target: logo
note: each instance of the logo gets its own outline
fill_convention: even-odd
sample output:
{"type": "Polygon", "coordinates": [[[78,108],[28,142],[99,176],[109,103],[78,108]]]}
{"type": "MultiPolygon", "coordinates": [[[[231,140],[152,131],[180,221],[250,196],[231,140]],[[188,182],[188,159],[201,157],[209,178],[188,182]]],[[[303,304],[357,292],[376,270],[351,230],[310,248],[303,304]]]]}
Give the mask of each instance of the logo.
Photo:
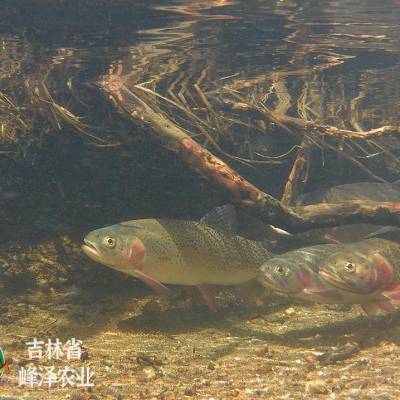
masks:
{"type": "Polygon", "coordinates": [[[9,363],[7,359],[5,357],[4,352],[0,346],[0,377],[2,377],[3,373],[8,373],[9,371],[9,363]]]}

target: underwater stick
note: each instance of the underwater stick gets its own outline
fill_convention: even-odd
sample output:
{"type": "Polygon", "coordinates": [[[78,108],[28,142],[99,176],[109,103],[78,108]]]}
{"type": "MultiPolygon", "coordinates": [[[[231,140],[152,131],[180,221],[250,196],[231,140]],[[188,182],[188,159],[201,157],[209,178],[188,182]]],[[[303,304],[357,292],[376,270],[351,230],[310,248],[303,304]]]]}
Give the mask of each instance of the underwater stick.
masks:
{"type": "Polygon", "coordinates": [[[335,226],[348,223],[363,222],[396,225],[400,225],[400,203],[382,203],[358,201],[336,204],[319,204],[310,206],[294,208],[287,206],[270,195],[262,191],[249,182],[219,158],[214,155],[195,141],[180,128],[161,113],[155,111],[133,91],[127,88],[119,76],[112,75],[99,82],[100,88],[123,110],[130,115],[132,119],[149,126],[161,143],[174,152],[190,167],[230,193],[231,201],[246,208],[252,213],[259,216],[266,223],[279,226],[292,232],[301,232],[309,229],[335,226]]]}

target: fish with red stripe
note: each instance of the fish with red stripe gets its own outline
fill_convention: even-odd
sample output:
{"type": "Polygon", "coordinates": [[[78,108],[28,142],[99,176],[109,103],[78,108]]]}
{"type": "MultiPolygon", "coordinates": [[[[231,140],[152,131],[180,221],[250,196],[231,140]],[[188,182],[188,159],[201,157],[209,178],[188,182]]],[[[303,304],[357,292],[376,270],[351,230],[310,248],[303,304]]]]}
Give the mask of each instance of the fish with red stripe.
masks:
{"type": "Polygon", "coordinates": [[[274,255],[266,248],[264,243],[253,241],[237,235],[236,230],[236,215],[234,206],[226,205],[214,209],[199,221],[164,219],[143,219],[122,222],[118,224],[95,230],[85,236],[82,248],[85,254],[95,261],[119,271],[133,276],[141,280],[158,293],[167,293],[171,290],[165,284],[188,285],[197,286],[211,310],[217,307],[208,285],[238,285],[255,278],[259,265],[274,255]]]}
{"type": "Polygon", "coordinates": [[[361,296],[364,300],[362,306],[365,312],[370,315],[382,312],[391,312],[397,309],[400,305],[400,243],[390,240],[379,238],[373,238],[362,241],[345,245],[343,249],[335,252],[325,259],[319,267],[319,274],[324,281],[333,286],[347,292],[361,296]]]}
{"type": "Polygon", "coordinates": [[[344,248],[345,244],[323,244],[297,249],[274,257],[267,261],[261,266],[256,279],[264,286],[271,289],[277,293],[304,300],[321,303],[360,303],[362,299],[359,295],[348,292],[335,285],[331,285],[322,278],[319,274],[319,267],[330,254],[337,252],[344,248]]]}

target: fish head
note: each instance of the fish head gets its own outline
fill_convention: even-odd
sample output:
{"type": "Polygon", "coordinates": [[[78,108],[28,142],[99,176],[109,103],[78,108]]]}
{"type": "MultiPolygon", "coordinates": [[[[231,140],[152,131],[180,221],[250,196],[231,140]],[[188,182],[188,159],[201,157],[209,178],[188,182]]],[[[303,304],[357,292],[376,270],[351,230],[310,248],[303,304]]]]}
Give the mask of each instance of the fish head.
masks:
{"type": "Polygon", "coordinates": [[[140,269],[143,265],[146,253],[145,245],[134,228],[130,227],[129,229],[119,224],[93,230],[84,237],[84,243],[82,247],[83,252],[94,261],[126,273],[132,274],[132,271],[136,268],[140,269]]]}
{"type": "Polygon", "coordinates": [[[319,248],[314,249],[308,248],[306,249],[296,250],[274,258],[262,265],[259,271],[257,279],[261,284],[281,293],[292,296],[312,301],[325,303],[342,302],[343,298],[343,294],[341,290],[323,280],[318,273],[318,262],[321,258],[319,254],[320,250],[319,248]]]}
{"type": "Polygon", "coordinates": [[[343,290],[361,294],[368,294],[376,292],[380,289],[391,285],[394,277],[394,272],[390,263],[380,254],[375,251],[368,253],[359,253],[352,251],[340,252],[329,257],[319,269],[319,273],[323,280],[343,290]]]}
{"type": "Polygon", "coordinates": [[[263,285],[273,289],[273,290],[287,294],[295,295],[301,292],[306,284],[305,282],[309,281],[311,279],[310,272],[298,265],[291,263],[283,257],[279,258],[274,258],[265,263],[261,266],[256,279],[263,285]]]}

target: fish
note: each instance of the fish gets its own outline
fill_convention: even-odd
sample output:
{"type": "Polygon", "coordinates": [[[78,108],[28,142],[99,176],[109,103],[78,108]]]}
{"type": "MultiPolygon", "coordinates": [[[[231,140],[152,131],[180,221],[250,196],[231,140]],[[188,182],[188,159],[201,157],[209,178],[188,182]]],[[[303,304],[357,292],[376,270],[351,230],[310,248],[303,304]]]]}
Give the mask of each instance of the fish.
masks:
{"type": "Polygon", "coordinates": [[[261,266],[257,275],[257,279],[260,284],[276,292],[296,298],[313,302],[328,303],[333,303],[346,302],[344,296],[348,295],[336,287],[328,284],[318,275],[318,267],[323,260],[331,253],[338,250],[344,246],[340,244],[320,244],[290,251],[272,258],[267,261],[261,266]]]}
{"type": "MultiPolygon", "coordinates": [[[[340,185],[327,188],[321,188],[315,191],[309,192],[299,196],[296,205],[301,206],[323,203],[343,203],[351,201],[400,202],[400,182],[396,181],[392,183],[370,182],[362,182],[340,185]]],[[[291,241],[297,241],[305,246],[313,244],[336,243],[350,243],[360,241],[370,236],[375,236],[375,231],[383,229],[385,230],[389,228],[381,225],[360,224],[348,224],[331,228],[314,229],[304,233],[294,235],[291,241]]]]}
{"type": "Polygon", "coordinates": [[[4,373],[9,373],[9,361],[5,357],[4,351],[0,348],[0,378],[3,374],[4,373]]]}
{"type": "Polygon", "coordinates": [[[296,205],[302,206],[320,203],[340,203],[357,200],[363,201],[386,202],[400,202],[400,183],[396,181],[392,183],[370,182],[359,182],[334,186],[329,188],[323,188],[310,192],[306,193],[299,197],[296,205]]]}
{"type": "Polygon", "coordinates": [[[274,255],[262,243],[236,235],[236,213],[233,205],[226,205],[213,209],[199,221],[168,219],[142,219],[127,221],[95,230],[85,235],[82,251],[93,260],[106,266],[140,279],[159,294],[168,294],[171,290],[165,285],[190,285],[198,288],[210,309],[216,310],[215,300],[209,289],[209,285],[239,285],[255,278],[260,265],[274,255]]]}
{"type": "Polygon", "coordinates": [[[350,244],[346,244],[343,248],[326,258],[319,268],[319,275],[329,284],[347,292],[363,296],[363,309],[369,315],[374,315],[384,312],[394,312],[400,305],[400,243],[393,240],[378,238],[372,238],[350,244]]]}
{"type": "Polygon", "coordinates": [[[368,315],[375,315],[388,312],[392,312],[394,309],[391,305],[381,304],[381,298],[375,295],[367,296],[363,293],[348,290],[339,285],[333,283],[325,278],[320,272],[321,266],[327,258],[334,254],[338,254],[346,250],[347,244],[321,244],[318,245],[300,248],[272,258],[262,265],[257,275],[257,279],[260,284],[278,293],[298,299],[316,303],[335,304],[359,304],[364,312],[368,315]]]}

